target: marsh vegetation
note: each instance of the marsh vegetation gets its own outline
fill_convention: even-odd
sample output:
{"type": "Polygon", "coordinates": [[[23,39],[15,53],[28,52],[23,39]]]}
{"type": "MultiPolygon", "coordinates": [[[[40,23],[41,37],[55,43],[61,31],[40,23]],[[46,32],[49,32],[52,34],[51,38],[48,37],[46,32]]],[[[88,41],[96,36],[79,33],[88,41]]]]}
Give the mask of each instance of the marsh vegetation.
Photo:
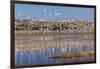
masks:
{"type": "Polygon", "coordinates": [[[49,23],[44,22],[38,23],[40,22],[34,22],[30,21],[26,22],[22,21],[25,23],[20,22],[17,24],[16,22],[15,29],[15,42],[16,60],[16,64],[45,64],[62,63],[69,63],[73,62],[74,63],[73,61],[78,62],[90,62],[94,61],[94,54],[95,56],[94,47],[94,31],[93,24],[91,23],[89,24],[85,23],[63,23],[62,21],[61,25],[59,21],[58,23],[53,22],[55,23],[47,22],[49,23]],[[80,59],[80,61],[75,61],[76,59],[80,59]],[[29,58],[29,60],[25,60],[29,58]],[[41,59],[39,58],[40,56],[41,58],[41,59]],[[35,58],[30,58],[33,57],[35,58]],[[62,25],[64,24],[64,26],[62,25]],[[37,59],[38,58],[40,59],[37,59]]]}

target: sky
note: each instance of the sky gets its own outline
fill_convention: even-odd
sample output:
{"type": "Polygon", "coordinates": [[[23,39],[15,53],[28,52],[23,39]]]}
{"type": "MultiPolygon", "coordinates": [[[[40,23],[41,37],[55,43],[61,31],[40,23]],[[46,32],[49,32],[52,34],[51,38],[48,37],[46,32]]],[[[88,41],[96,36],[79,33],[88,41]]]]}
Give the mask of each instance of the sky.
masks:
{"type": "Polygon", "coordinates": [[[70,21],[83,20],[87,20],[87,21],[95,19],[94,18],[94,8],[90,8],[76,7],[71,7],[65,6],[67,7],[63,6],[57,6],[43,5],[28,4],[15,4],[15,17],[21,19],[22,18],[23,19],[27,19],[40,20],[55,21],[68,21],[72,20],[70,21]]]}

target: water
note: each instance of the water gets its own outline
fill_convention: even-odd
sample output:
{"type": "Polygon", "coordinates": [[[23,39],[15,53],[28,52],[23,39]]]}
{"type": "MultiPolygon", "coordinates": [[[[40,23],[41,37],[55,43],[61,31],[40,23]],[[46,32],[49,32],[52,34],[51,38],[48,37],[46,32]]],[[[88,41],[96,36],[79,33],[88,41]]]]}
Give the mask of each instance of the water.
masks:
{"type": "Polygon", "coordinates": [[[15,62],[16,66],[21,65],[33,65],[48,64],[53,64],[66,63],[70,63],[85,62],[90,62],[94,61],[94,56],[92,57],[79,58],[71,59],[67,58],[69,59],[61,59],[63,60],[54,59],[50,58],[50,57],[58,55],[64,52],[78,52],[82,51],[85,52],[94,51],[94,40],[93,35],[87,34],[89,35],[84,34],[86,35],[66,35],[58,36],[60,35],[41,36],[37,36],[29,37],[31,36],[23,37],[16,37],[15,46],[21,46],[21,45],[23,46],[22,50],[23,50],[24,47],[28,45],[28,47],[32,47],[33,45],[33,48],[36,44],[37,47],[40,47],[40,49],[38,50],[22,51],[17,51],[17,50],[16,48],[15,55],[15,62]],[[41,49],[42,48],[43,46],[43,49],[41,49]]]}
{"type": "MultiPolygon", "coordinates": [[[[91,46],[91,47],[82,46],[81,48],[80,46],[78,50],[77,50],[77,46],[76,48],[74,47],[75,48],[71,47],[70,50],[68,47],[58,48],[49,48],[44,50],[31,52],[16,52],[16,56],[15,54],[16,60],[16,65],[24,64],[22,65],[29,64],[34,64],[32,65],[39,64],[52,64],[65,63],[69,62],[69,60],[70,60],[71,63],[72,61],[73,60],[68,59],[64,59],[68,61],[64,62],[64,61],[57,62],[51,58],[47,58],[53,56],[58,55],[63,52],[72,52],[77,51],[75,50],[80,51],[89,51],[94,49],[95,48],[91,46]]],[[[79,58],[74,60],[75,62],[80,62],[93,61],[93,57],[86,57],[88,58],[83,58],[84,61],[81,60],[79,61],[79,58]]]]}

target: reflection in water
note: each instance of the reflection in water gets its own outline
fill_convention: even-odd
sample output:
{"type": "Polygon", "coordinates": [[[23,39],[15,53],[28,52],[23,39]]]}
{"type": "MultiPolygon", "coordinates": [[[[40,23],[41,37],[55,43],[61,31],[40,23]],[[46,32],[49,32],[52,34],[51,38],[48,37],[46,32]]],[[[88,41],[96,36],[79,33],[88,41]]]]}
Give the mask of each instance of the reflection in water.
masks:
{"type": "MultiPolygon", "coordinates": [[[[61,47],[55,48],[57,47],[53,48],[49,48],[44,50],[31,52],[16,52],[16,57],[15,55],[16,59],[16,64],[49,64],[60,63],[64,63],[65,62],[65,63],[70,62],[72,62],[73,60],[68,59],[64,59],[67,60],[67,62],[64,61],[62,62],[57,61],[57,62],[50,58],[48,60],[48,57],[58,55],[63,52],[70,52],[83,51],[87,51],[87,52],[95,49],[94,48],[93,46],[78,46],[80,47],[70,46],[72,47],[69,46],[65,47],[61,47]]],[[[88,61],[93,61],[93,59],[91,56],[90,58],[88,57],[83,59],[85,61],[83,62],[88,61]]],[[[77,61],[78,63],[79,57],[78,60],[76,58],[75,60],[73,61],[77,60],[76,63],[77,61]]],[[[81,61],[82,60],[79,61],[80,63],[81,61]]]]}
{"type": "Polygon", "coordinates": [[[81,51],[83,52],[94,51],[94,41],[93,43],[94,38],[92,37],[95,35],[89,35],[91,34],[86,35],[87,34],[83,35],[64,35],[60,36],[56,35],[51,36],[53,35],[47,36],[37,36],[29,37],[31,36],[27,37],[15,37],[16,41],[15,42],[15,46],[18,46],[16,45],[20,46],[20,45],[24,46],[24,47],[28,45],[29,47],[29,44],[32,48],[32,46],[36,49],[38,49],[34,47],[35,45],[33,44],[36,44],[36,47],[40,47],[41,49],[43,46],[43,49],[26,51],[18,51],[18,49],[16,49],[15,54],[15,63],[16,65],[33,64],[33,65],[37,64],[35,65],[40,64],[51,64],[66,63],[71,63],[75,62],[73,63],[82,62],[90,62],[94,61],[94,56],[90,57],[81,58],[69,59],[57,60],[50,58],[49,57],[55,56],[60,54],[64,52],[81,52],[81,51]],[[90,40],[88,41],[92,40],[93,41],[89,43],[89,42],[85,40],[90,40]],[[87,43],[87,44],[83,42],[86,41],[87,43]],[[68,42],[69,40],[69,44],[68,42]],[[43,43],[44,41],[44,45],[43,43]],[[70,42],[71,41],[73,42],[70,42]],[[74,42],[75,41],[77,42],[74,42]]]}

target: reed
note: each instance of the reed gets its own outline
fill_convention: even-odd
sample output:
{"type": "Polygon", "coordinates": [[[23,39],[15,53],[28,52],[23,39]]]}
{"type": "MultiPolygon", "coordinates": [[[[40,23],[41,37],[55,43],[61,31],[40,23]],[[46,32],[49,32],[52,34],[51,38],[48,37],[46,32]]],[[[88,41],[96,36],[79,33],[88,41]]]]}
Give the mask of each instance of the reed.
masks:
{"type": "Polygon", "coordinates": [[[91,57],[95,55],[94,51],[89,51],[87,52],[82,51],[78,52],[65,52],[59,55],[57,55],[49,58],[57,59],[61,59],[70,58],[80,58],[87,57],[91,57]]]}

